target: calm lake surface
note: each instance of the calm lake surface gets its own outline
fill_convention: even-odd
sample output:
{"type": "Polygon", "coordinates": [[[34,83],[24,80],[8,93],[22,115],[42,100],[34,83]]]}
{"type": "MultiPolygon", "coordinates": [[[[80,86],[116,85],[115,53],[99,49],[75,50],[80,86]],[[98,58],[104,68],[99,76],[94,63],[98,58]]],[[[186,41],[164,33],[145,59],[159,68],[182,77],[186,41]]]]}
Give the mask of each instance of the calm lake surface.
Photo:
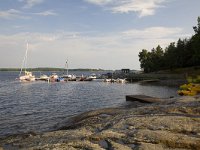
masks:
{"type": "MultiPolygon", "coordinates": [[[[31,131],[36,132],[40,132],[52,130],[56,129],[57,125],[65,121],[70,117],[83,112],[100,108],[111,107],[126,105],[125,96],[132,94],[142,94],[164,98],[167,98],[171,96],[177,96],[176,92],[178,88],[174,88],[162,86],[146,86],[138,84],[139,83],[131,84],[105,83],[99,80],[88,82],[71,82],[49,83],[40,81],[29,83],[21,83],[15,80],[18,76],[18,72],[0,72],[0,137],[6,136],[12,134],[17,134],[29,132],[31,131]]],[[[79,75],[83,73],[77,72],[73,72],[79,75]]],[[[88,71],[84,74],[90,74],[88,71]]]]}

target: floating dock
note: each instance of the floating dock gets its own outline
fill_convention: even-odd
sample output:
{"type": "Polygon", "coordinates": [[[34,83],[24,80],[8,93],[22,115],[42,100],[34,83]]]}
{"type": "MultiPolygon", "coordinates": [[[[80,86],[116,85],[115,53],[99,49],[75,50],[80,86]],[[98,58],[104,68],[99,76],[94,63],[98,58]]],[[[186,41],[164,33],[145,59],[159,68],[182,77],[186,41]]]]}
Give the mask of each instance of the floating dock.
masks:
{"type": "Polygon", "coordinates": [[[137,101],[143,103],[149,103],[162,102],[163,100],[159,98],[152,97],[144,95],[127,95],[126,97],[126,101],[137,101]]]}

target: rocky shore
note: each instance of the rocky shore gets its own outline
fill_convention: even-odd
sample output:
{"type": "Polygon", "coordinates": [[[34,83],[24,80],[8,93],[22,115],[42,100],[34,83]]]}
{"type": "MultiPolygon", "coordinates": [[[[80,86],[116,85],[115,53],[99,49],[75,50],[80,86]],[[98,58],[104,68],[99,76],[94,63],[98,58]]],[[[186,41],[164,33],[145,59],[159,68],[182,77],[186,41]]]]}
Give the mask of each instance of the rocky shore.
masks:
{"type": "Polygon", "coordinates": [[[58,130],[39,134],[31,133],[20,135],[14,135],[0,140],[0,149],[37,149],[76,150],[74,149],[101,150],[105,149],[110,150],[132,150],[130,149],[149,150],[160,150],[164,149],[168,150],[173,149],[179,150],[188,149],[200,149],[200,96],[195,96],[193,97],[181,97],[168,99],[162,102],[150,104],[141,104],[137,102],[133,102],[124,107],[116,108],[109,108],[92,111],[81,114],[68,120],[68,122],[58,130]]]}

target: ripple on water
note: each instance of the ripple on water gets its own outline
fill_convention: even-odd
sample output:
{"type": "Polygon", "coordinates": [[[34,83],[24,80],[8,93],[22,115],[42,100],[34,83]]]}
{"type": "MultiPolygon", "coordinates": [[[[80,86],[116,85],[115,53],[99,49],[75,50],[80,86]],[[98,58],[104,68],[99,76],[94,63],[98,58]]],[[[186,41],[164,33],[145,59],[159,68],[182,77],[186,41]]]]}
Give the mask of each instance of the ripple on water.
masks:
{"type": "Polygon", "coordinates": [[[110,84],[98,81],[90,82],[78,82],[56,83],[39,82],[25,83],[20,83],[13,80],[17,77],[17,73],[2,73],[0,72],[0,131],[0,136],[11,134],[15,134],[29,131],[40,132],[50,130],[57,126],[59,122],[61,123],[71,116],[80,113],[90,110],[107,107],[113,107],[123,105],[125,104],[125,95],[136,94],[143,94],[151,96],[162,97],[168,97],[176,95],[176,88],[172,88],[159,86],[145,86],[137,84],[110,84]]]}

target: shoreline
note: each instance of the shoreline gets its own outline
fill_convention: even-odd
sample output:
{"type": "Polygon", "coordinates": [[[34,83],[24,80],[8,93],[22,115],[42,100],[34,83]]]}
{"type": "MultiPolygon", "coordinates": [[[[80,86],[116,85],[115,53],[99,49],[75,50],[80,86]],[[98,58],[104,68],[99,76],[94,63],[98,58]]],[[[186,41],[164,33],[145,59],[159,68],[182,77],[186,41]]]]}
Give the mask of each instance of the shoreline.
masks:
{"type": "Polygon", "coordinates": [[[187,80],[185,79],[168,79],[164,80],[160,80],[153,82],[144,82],[146,81],[138,82],[145,85],[149,85],[147,84],[152,85],[167,86],[171,87],[175,87],[179,88],[179,86],[187,83],[187,80]]]}
{"type": "Polygon", "coordinates": [[[33,133],[29,133],[22,135],[14,135],[0,140],[0,149],[77,149],[149,149],[198,149],[200,146],[200,96],[186,97],[181,97],[168,99],[167,101],[150,104],[142,104],[133,102],[129,105],[122,107],[101,109],[87,112],[81,114],[71,118],[67,121],[65,125],[59,128],[60,130],[37,134],[33,133]]]}

